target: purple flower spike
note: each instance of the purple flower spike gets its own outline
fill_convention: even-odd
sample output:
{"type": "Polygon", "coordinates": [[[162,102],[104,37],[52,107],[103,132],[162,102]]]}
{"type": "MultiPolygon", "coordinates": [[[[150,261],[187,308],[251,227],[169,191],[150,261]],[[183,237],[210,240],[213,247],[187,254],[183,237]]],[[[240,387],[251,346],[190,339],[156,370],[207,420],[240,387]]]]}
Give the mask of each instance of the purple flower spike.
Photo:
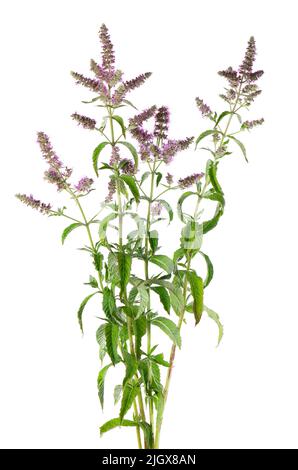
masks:
{"type": "Polygon", "coordinates": [[[204,103],[201,99],[197,97],[196,100],[196,102],[197,106],[203,117],[211,117],[212,113],[212,112],[209,106],[204,103]]]}
{"type": "Polygon", "coordinates": [[[96,125],[96,121],[86,116],[81,115],[77,113],[73,113],[71,116],[75,121],[84,128],[87,129],[94,130],[96,125]]]}
{"type": "Polygon", "coordinates": [[[89,191],[90,191],[92,185],[94,181],[93,180],[93,179],[86,177],[82,177],[79,181],[75,187],[76,190],[81,193],[85,193],[89,191]]]}
{"type": "Polygon", "coordinates": [[[30,207],[39,211],[40,213],[45,214],[49,214],[52,208],[53,207],[49,204],[43,203],[39,200],[35,199],[31,193],[30,197],[25,194],[16,194],[16,197],[23,203],[30,207]]]}
{"type": "Polygon", "coordinates": [[[161,106],[157,111],[155,118],[154,136],[155,136],[160,139],[166,139],[167,137],[168,130],[169,126],[169,110],[166,106],[161,106]]]}
{"type": "Polygon", "coordinates": [[[106,204],[107,203],[112,202],[114,194],[115,194],[116,190],[116,183],[114,178],[112,177],[111,176],[108,185],[108,194],[105,199],[106,204]]]}
{"type": "Polygon", "coordinates": [[[178,181],[178,184],[181,189],[185,189],[191,186],[199,181],[204,175],[204,173],[199,173],[197,174],[193,174],[189,176],[184,178],[180,178],[178,181]]]}
{"type": "Polygon", "coordinates": [[[108,29],[105,24],[102,24],[99,31],[99,37],[101,42],[102,48],[102,66],[104,70],[109,71],[113,70],[115,61],[115,57],[114,52],[113,45],[110,39],[110,37],[108,29]]]}

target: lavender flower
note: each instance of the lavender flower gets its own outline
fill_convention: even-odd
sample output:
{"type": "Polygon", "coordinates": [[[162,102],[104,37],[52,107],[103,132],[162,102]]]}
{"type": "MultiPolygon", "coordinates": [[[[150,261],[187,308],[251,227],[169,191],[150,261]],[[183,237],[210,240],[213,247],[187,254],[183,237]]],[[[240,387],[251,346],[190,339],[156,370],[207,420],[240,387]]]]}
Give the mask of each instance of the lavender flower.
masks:
{"type": "Polygon", "coordinates": [[[189,187],[198,182],[204,175],[204,173],[200,173],[196,174],[197,173],[193,174],[184,178],[180,178],[178,181],[178,186],[182,189],[188,188],[189,187]]]}
{"type": "Polygon", "coordinates": [[[54,151],[48,135],[43,132],[38,132],[37,135],[37,141],[40,147],[41,151],[42,154],[45,160],[51,165],[56,167],[57,168],[61,168],[63,165],[59,158],[54,151]]]}
{"type": "Polygon", "coordinates": [[[101,42],[102,48],[102,66],[104,70],[108,71],[113,70],[115,61],[114,51],[113,49],[113,45],[110,39],[110,37],[108,29],[105,24],[102,24],[99,31],[99,37],[101,42]]]}
{"type": "Polygon", "coordinates": [[[150,146],[143,144],[141,144],[139,150],[140,157],[142,161],[147,161],[147,162],[151,160],[150,146]]]}
{"type": "Polygon", "coordinates": [[[232,89],[237,87],[239,85],[240,77],[237,72],[231,67],[229,67],[225,70],[219,71],[218,74],[219,75],[227,79],[232,89]]]}
{"type": "Polygon", "coordinates": [[[136,171],[134,163],[129,159],[125,158],[120,161],[120,162],[122,173],[129,175],[134,175],[136,171]]]}
{"type": "Polygon", "coordinates": [[[153,141],[153,134],[150,133],[142,127],[141,126],[137,126],[137,127],[132,128],[131,127],[130,132],[135,139],[141,144],[145,145],[153,141]]]}
{"type": "Polygon", "coordinates": [[[25,194],[16,194],[16,199],[17,197],[20,201],[28,206],[32,207],[34,209],[39,210],[40,213],[45,214],[49,214],[51,210],[52,206],[49,204],[43,203],[39,200],[35,199],[31,193],[30,197],[25,194]]]}
{"type": "Polygon", "coordinates": [[[112,96],[112,105],[116,105],[120,104],[125,97],[127,93],[142,85],[151,75],[151,74],[152,73],[148,72],[140,75],[135,78],[128,81],[123,82],[115,91],[112,96]]]}
{"type": "Polygon", "coordinates": [[[119,163],[120,159],[120,151],[119,147],[115,146],[113,146],[112,149],[112,153],[111,155],[109,164],[112,166],[113,166],[119,163]]]}
{"type": "Polygon", "coordinates": [[[152,216],[158,217],[159,216],[160,216],[162,209],[162,204],[159,202],[157,202],[151,206],[151,212],[152,216]]]}
{"type": "Polygon", "coordinates": [[[201,99],[197,97],[195,101],[203,117],[211,117],[212,113],[212,112],[209,106],[204,103],[201,99]]]}
{"type": "Polygon", "coordinates": [[[94,181],[93,180],[93,179],[86,177],[82,177],[79,181],[75,186],[75,188],[78,192],[83,193],[89,192],[94,181]]]}
{"type": "Polygon", "coordinates": [[[240,73],[244,75],[248,75],[252,72],[253,64],[255,60],[256,54],[256,46],[254,37],[252,35],[249,40],[245,55],[242,63],[239,68],[240,73]]]}
{"type": "Polygon", "coordinates": [[[157,109],[155,105],[154,105],[147,109],[146,109],[143,111],[129,120],[130,126],[140,126],[144,123],[143,122],[148,120],[155,115],[156,109],[157,109]]]}
{"type": "Polygon", "coordinates": [[[112,177],[110,177],[108,185],[108,195],[106,196],[105,201],[107,203],[111,202],[116,191],[116,182],[114,178],[112,177]]]}
{"type": "Polygon", "coordinates": [[[77,84],[80,84],[84,86],[94,92],[100,92],[100,83],[98,80],[89,78],[79,73],[72,71],[71,74],[76,81],[77,84]]]}
{"type": "Polygon", "coordinates": [[[166,180],[169,186],[170,185],[173,183],[173,175],[169,173],[168,172],[166,176],[166,180]]]}
{"type": "Polygon", "coordinates": [[[79,125],[86,129],[94,130],[96,125],[96,121],[86,116],[81,115],[77,113],[73,113],[71,116],[74,120],[78,122],[79,125]]]}
{"type": "Polygon", "coordinates": [[[164,144],[163,145],[161,151],[161,157],[163,161],[167,164],[171,163],[174,157],[179,151],[186,150],[193,141],[193,137],[189,138],[188,138],[181,140],[169,140],[164,144]]]}
{"type": "Polygon", "coordinates": [[[248,120],[244,122],[243,123],[241,127],[243,128],[241,129],[247,129],[249,130],[253,128],[263,124],[264,123],[264,119],[262,117],[261,119],[248,121],[248,120]]]}
{"type": "Polygon", "coordinates": [[[158,138],[159,139],[166,139],[167,137],[168,130],[169,126],[169,110],[167,107],[163,106],[157,110],[156,116],[155,114],[155,119],[154,136],[158,138]]]}

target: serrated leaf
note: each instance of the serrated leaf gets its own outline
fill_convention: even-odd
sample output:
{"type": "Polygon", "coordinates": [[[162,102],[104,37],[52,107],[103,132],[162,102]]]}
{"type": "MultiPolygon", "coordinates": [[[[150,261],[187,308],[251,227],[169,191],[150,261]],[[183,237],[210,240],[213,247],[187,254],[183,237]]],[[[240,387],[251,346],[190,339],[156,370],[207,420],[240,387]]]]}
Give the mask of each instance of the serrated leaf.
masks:
{"type": "Polygon", "coordinates": [[[134,376],[136,372],[138,367],[138,363],[135,357],[129,353],[127,352],[125,352],[124,356],[124,360],[126,368],[126,373],[123,382],[123,388],[124,388],[127,382],[134,376]]]}
{"type": "Polygon", "coordinates": [[[108,277],[110,282],[114,285],[119,286],[120,282],[120,278],[118,266],[117,256],[113,253],[110,252],[108,256],[108,277]]]}
{"type": "Polygon", "coordinates": [[[149,302],[149,297],[148,293],[147,288],[143,282],[141,280],[141,282],[136,278],[133,277],[129,279],[132,284],[137,290],[137,291],[139,298],[139,302],[138,313],[136,319],[140,317],[143,314],[147,307],[149,302]]]}
{"type": "Polygon", "coordinates": [[[218,335],[218,341],[217,346],[218,346],[223,336],[223,326],[220,321],[219,315],[216,312],[204,305],[204,310],[213,321],[217,324],[219,332],[218,335]]]}
{"type": "Polygon", "coordinates": [[[102,435],[106,432],[117,427],[123,426],[124,427],[130,427],[137,426],[137,423],[133,421],[129,420],[122,420],[121,422],[120,418],[116,418],[112,419],[103,424],[100,428],[100,435],[102,435]]]}
{"type": "Polygon", "coordinates": [[[130,256],[123,252],[119,252],[117,255],[118,262],[118,266],[120,278],[120,289],[121,293],[120,294],[121,296],[125,293],[126,287],[129,281],[130,277],[131,268],[132,260],[131,256],[130,256]]]}
{"type": "Polygon", "coordinates": [[[146,328],[147,322],[145,317],[141,315],[138,319],[133,322],[133,327],[135,338],[135,350],[137,359],[139,359],[141,355],[141,348],[142,338],[146,333],[146,328]]]}
{"type": "Polygon", "coordinates": [[[213,265],[208,255],[207,255],[201,251],[200,252],[200,253],[204,258],[206,262],[207,268],[207,273],[206,277],[204,281],[204,287],[206,288],[210,283],[213,277],[214,272],[213,265]]]}
{"type": "Polygon", "coordinates": [[[112,118],[114,120],[118,123],[121,128],[122,132],[122,134],[124,137],[125,139],[126,135],[126,130],[123,118],[122,117],[117,115],[113,115],[112,118]]]}
{"type": "Polygon", "coordinates": [[[125,415],[129,410],[133,404],[133,402],[136,397],[138,393],[138,387],[140,387],[136,384],[126,383],[125,387],[123,388],[123,392],[121,404],[120,415],[120,423],[122,423],[125,415]]]}
{"type": "Polygon", "coordinates": [[[111,366],[113,364],[108,364],[110,365],[107,365],[101,369],[98,375],[97,383],[98,389],[98,394],[102,409],[103,409],[104,405],[104,383],[106,374],[108,370],[111,366]]]}
{"type": "Polygon", "coordinates": [[[64,244],[64,242],[67,236],[75,229],[83,225],[82,223],[75,223],[71,224],[67,227],[64,230],[61,237],[62,244],[64,244]]]}
{"type": "Polygon", "coordinates": [[[140,195],[137,186],[133,177],[129,175],[121,175],[121,180],[123,180],[129,188],[136,202],[139,203],[140,201],[140,195]]]}
{"type": "Polygon", "coordinates": [[[160,301],[162,304],[165,310],[169,315],[170,313],[171,305],[170,296],[167,291],[165,287],[159,286],[157,287],[152,287],[152,290],[156,293],[158,294],[160,301]]]}
{"type": "Polygon", "coordinates": [[[102,302],[103,310],[108,320],[114,323],[117,317],[117,310],[115,298],[113,293],[112,290],[107,287],[106,286],[103,290],[103,298],[102,302]]]}
{"type": "Polygon", "coordinates": [[[187,277],[190,285],[192,297],[193,297],[193,311],[195,318],[195,324],[197,325],[200,321],[202,316],[203,310],[203,297],[204,287],[202,278],[198,276],[197,275],[194,271],[189,271],[191,272],[187,272],[187,277]]]}
{"type": "Polygon", "coordinates": [[[156,354],[158,355],[151,356],[151,360],[156,362],[161,365],[165,367],[170,367],[170,363],[169,362],[164,360],[164,356],[163,353],[159,353],[161,354],[156,354]]]}
{"type": "Polygon", "coordinates": [[[106,344],[107,351],[113,364],[114,365],[120,361],[120,358],[117,351],[118,347],[119,331],[119,326],[113,323],[107,323],[105,328],[106,344]]]}
{"type": "Polygon", "coordinates": [[[173,342],[175,344],[180,348],[181,346],[181,338],[180,333],[178,328],[173,321],[167,318],[163,317],[159,317],[155,318],[151,321],[152,325],[158,326],[163,332],[169,336],[169,337],[173,342]]]}
{"type": "Polygon", "coordinates": [[[122,141],[118,141],[118,144],[124,145],[130,152],[132,154],[134,161],[136,171],[138,168],[138,155],[137,151],[133,145],[131,143],[122,141]]]}
{"type": "Polygon", "coordinates": [[[171,274],[174,268],[174,264],[173,262],[168,256],[164,255],[153,255],[155,256],[151,256],[149,259],[150,262],[155,264],[160,267],[169,274],[171,274]]]}
{"type": "Polygon", "coordinates": [[[85,298],[81,303],[78,311],[77,314],[78,319],[79,323],[82,332],[83,334],[83,330],[82,315],[86,305],[91,298],[96,294],[99,292],[95,292],[85,297],[85,298]]]}
{"type": "Polygon", "coordinates": [[[122,385],[120,384],[121,385],[116,385],[114,389],[114,405],[116,405],[119,401],[121,397],[122,391],[122,385]]]}
{"type": "Polygon", "coordinates": [[[92,159],[93,163],[93,167],[96,174],[98,177],[98,159],[101,152],[101,151],[110,143],[106,141],[101,143],[94,149],[92,159]]]}
{"type": "Polygon", "coordinates": [[[233,136],[231,135],[226,136],[229,138],[230,138],[238,145],[242,152],[246,161],[248,162],[246,151],[246,149],[243,143],[239,140],[233,136]]]}
{"type": "Polygon", "coordinates": [[[100,325],[96,332],[96,339],[98,343],[99,347],[99,357],[101,361],[103,360],[106,353],[106,346],[105,329],[106,325],[105,323],[101,325],[100,325]]]}
{"type": "Polygon", "coordinates": [[[104,241],[106,237],[106,232],[110,222],[115,219],[117,218],[118,214],[116,213],[110,213],[103,219],[101,221],[99,225],[99,235],[100,241],[104,241]]]}

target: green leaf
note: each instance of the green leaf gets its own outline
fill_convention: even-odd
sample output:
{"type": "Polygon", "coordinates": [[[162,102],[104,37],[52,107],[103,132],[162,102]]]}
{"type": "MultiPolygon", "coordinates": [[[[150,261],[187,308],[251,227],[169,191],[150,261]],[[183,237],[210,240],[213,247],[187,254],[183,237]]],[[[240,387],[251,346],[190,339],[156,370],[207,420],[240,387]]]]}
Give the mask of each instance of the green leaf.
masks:
{"type": "Polygon", "coordinates": [[[227,137],[232,139],[240,148],[243,154],[246,161],[248,162],[247,156],[246,149],[243,143],[239,140],[233,136],[232,135],[228,135],[227,137]]]}
{"type": "Polygon", "coordinates": [[[218,181],[217,176],[217,165],[212,162],[212,160],[208,160],[207,165],[207,169],[209,178],[214,190],[218,193],[224,194],[223,193],[222,189],[218,181]]]}
{"type": "Polygon", "coordinates": [[[113,253],[110,252],[108,256],[108,278],[110,282],[114,285],[119,286],[120,284],[120,278],[119,273],[117,256],[113,253]]]}
{"type": "Polygon", "coordinates": [[[126,427],[130,427],[137,426],[137,423],[133,421],[129,420],[122,420],[121,422],[120,418],[116,418],[112,419],[103,424],[100,428],[100,435],[102,435],[106,432],[117,427],[123,426],[126,427]]]}
{"type": "Polygon", "coordinates": [[[116,385],[114,389],[114,405],[115,405],[119,402],[122,392],[122,385],[120,384],[121,385],[116,385]]]}
{"type": "Polygon", "coordinates": [[[142,421],[140,421],[139,424],[144,433],[144,438],[146,442],[149,449],[152,449],[154,444],[153,439],[153,433],[151,425],[149,423],[142,421]]]}
{"type": "Polygon", "coordinates": [[[163,353],[158,354],[153,356],[151,356],[151,360],[152,360],[161,365],[165,367],[170,367],[170,363],[164,360],[164,356],[163,353]]]}
{"type": "Polygon", "coordinates": [[[123,388],[123,392],[121,404],[120,415],[120,423],[122,423],[125,415],[128,412],[132,405],[134,400],[138,393],[138,388],[139,388],[138,384],[136,384],[126,383],[125,387],[123,388]]]}
{"type": "Polygon", "coordinates": [[[93,167],[96,174],[98,177],[98,159],[101,152],[101,151],[110,143],[106,141],[101,143],[94,149],[92,159],[93,163],[93,167]]]}
{"type": "Polygon", "coordinates": [[[158,232],[157,230],[153,230],[149,232],[149,241],[152,252],[155,253],[156,250],[158,246],[158,232]]]}
{"type": "Polygon", "coordinates": [[[112,118],[114,120],[118,123],[121,128],[123,136],[124,136],[125,139],[126,136],[126,129],[124,123],[124,121],[122,117],[117,115],[113,115],[112,118]]]}
{"type": "Polygon", "coordinates": [[[204,290],[203,281],[201,277],[197,276],[197,274],[193,271],[191,271],[187,273],[187,277],[190,284],[191,292],[194,301],[193,304],[193,311],[195,318],[195,324],[197,325],[200,321],[202,316],[203,310],[203,294],[204,290]]]}
{"type": "Polygon", "coordinates": [[[163,175],[161,174],[163,173],[157,172],[156,175],[157,176],[156,181],[156,186],[158,186],[161,180],[163,175]]]}
{"type": "Polygon", "coordinates": [[[98,282],[96,278],[94,276],[90,275],[89,278],[89,282],[87,284],[94,288],[98,288],[98,282]]]}
{"type": "Polygon", "coordinates": [[[141,178],[140,185],[142,185],[146,179],[150,176],[151,173],[148,171],[146,172],[144,172],[141,178]]]}
{"type": "Polygon", "coordinates": [[[156,287],[152,287],[152,290],[156,293],[157,293],[164,308],[167,313],[170,314],[171,304],[170,297],[166,289],[167,288],[161,287],[163,286],[160,286],[156,287]]]}
{"type": "Polygon", "coordinates": [[[103,310],[108,320],[114,323],[116,322],[117,323],[116,319],[117,317],[117,310],[116,303],[114,295],[112,291],[109,287],[105,287],[103,291],[103,300],[102,302],[103,310]]]}
{"type": "Polygon", "coordinates": [[[145,317],[141,315],[138,319],[133,322],[133,326],[135,338],[135,345],[136,355],[137,359],[139,359],[141,355],[141,346],[142,338],[146,333],[146,328],[147,322],[145,317]]]}
{"type": "Polygon", "coordinates": [[[218,346],[223,336],[223,326],[220,321],[219,315],[216,312],[204,305],[204,310],[208,315],[211,319],[215,321],[218,327],[219,332],[218,335],[218,341],[217,346],[218,346]]]}
{"type": "Polygon", "coordinates": [[[239,114],[232,111],[225,111],[221,113],[217,119],[215,125],[217,126],[223,118],[227,116],[228,115],[235,114],[238,118],[240,121],[241,123],[241,116],[239,114]]]}
{"type": "Polygon", "coordinates": [[[84,299],[80,305],[79,309],[77,313],[79,324],[82,332],[83,334],[83,330],[82,315],[86,305],[91,298],[96,294],[99,292],[95,292],[89,295],[84,299]]]}
{"type": "Polygon", "coordinates": [[[113,364],[109,364],[101,369],[98,375],[97,383],[98,389],[98,394],[100,401],[102,409],[103,409],[104,405],[104,383],[106,374],[108,370],[111,366],[113,364]]]}
{"type": "Polygon", "coordinates": [[[123,252],[119,252],[117,255],[118,260],[118,264],[120,279],[120,288],[121,292],[120,294],[122,297],[125,292],[126,288],[130,278],[130,274],[131,270],[132,260],[131,256],[128,255],[123,252]]]}
{"type": "Polygon", "coordinates": [[[139,203],[140,201],[140,195],[137,186],[133,177],[129,175],[121,175],[121,180],[123,180],[129,188],[136,202],[139,203]]]}
{"type": "Polygon", "coordinates": [[[132,107],[136,110],[138,110],[138,108],[130,101],[126,99],[123,99],[122,102],[132,107]]]}
{"type": "Polygon", "coordinates": [[[110,222],[115,219],[117,218],[118,214],[116,213],[110,213],[103,219],[102,220],[99,225],[99,235],[100,241],[104,241],[106,237],[106,232],[110,222]]]}
{"type": "Polygon", "coordinates": [[[64,242],[67,236],[75,229],[83,225],[82,223],[75,223],[71,224],[67,227],[64,230],[61,237],[62,244],[64,244],[64,242]]]}
{"type": "Polygon", "coordinates": [[[206,137],[213,134],[216,134],[221,133],[217,130],[213,129],[211,130],[207,130],[201,133],[198,137],[195,142],[196,146],[197,148],[197,146],[201,140],[202,140],[206,137]]]}
{"type": "Polygon", "coordinates": [[[163,286],[164,287],[168,290],[170,294],[171,304],[175,313],[179,316],[184,308],[184,304],[182,292],[180,288],[167,281],[162,279],[158,279],[154,278],[153,280],[152,278],[152,283],[163,286]]]}
{"type": "Polygon", "coordinates": [[[180,219],[184,222],[184,215],[182,209],[182,205],[185,200],[189,197],[193,195],[199,196],[198,195],[198,194],[194,192],[190,191],[187,191],[181,195],[178,201],[177,206],[177,212],[180,219]]]}
{"type": "Polygon", "coordinates": [[[114,365],[119,362],[120,362],[120,358],[117,351],[118,347],[119,331],[119,326],[113,323],[107,323],[105,329],[106,343],[107,351],[110,357],[113,364],[114,365]]]}
{"type": "Polygon", "coordinates": [[[156,202],[161,204],[166,211],[167,211],[169,218],[169,224],[173,219],[173,211],[169,203],[166,201],[162,199],[158,199],[156,202]]]}
{"type": "Polygon", "coordinates": [[[203,234],[205,234],[217,226],[219,220],[223,213],[223,210],[221,205],[218,205],[214,216],[213,218],[207,221],[203,222],[203,234]]]}
{"type": "Polygon", "coordinates": [[[138,367],[138,363],[135,357],[130,354],[127,352],[125,352],[124,357],[125,364],[126,368],[126,372],[125,377],[123,381],[123,388],[124,388],[127,382],[134,376],[136,372],[138,367]]]}
{"type": "Polygon", "coordinates": [[[106,346],[105,329],[106,325],[105,323],[101,325],[100,325],[96,332],[96,339],[99,345],[99,357],[101,361],[103,360],[106,353],[106,346]]]}
{"type": "Polygon", "coordinates": [[[214,272],[213,265],[208,255],[207,255],[201,251],[200,252],[200,253],[204,258],[206,262],[207,268],[207,273],[206,277],[204,281],[204,287],[206,288],[210,283],[213,277],[214,272]]]}
{"type": "Polygon", "coordinates": [[[181,338],[180,333],[178,328],[173,321],[167,318],[163,317],[159,317],[155,318],[151,321],[152,325],[158,326],[164,333],[168,335],[171,340],[180,348],[181,346],[181,338]]]}
{"type": "Polygon", "coordinates": [[[130,152],[131,153],[133,157],[136,170],[137,170],[138,166],[138,156],[137,151],[133,145],[131,143],[123,141],[118,141],[118,144],[124,145],[130,152]]]}
{"type": "Polygon", "coordinates": [[[156,264],[169,274],[171,274],[174,268],[174,264],[173,262],[168,256],[164,255],[155,255],[151,257],[150,256],[149,261],[152,263],[156,264]]]}
{"type": "Polygon", "coordinates": [[[195,220],[189,220],[183,228],[181,234],[181,247],[185,250],[199,250],[202,244],[203,238],[203,224],[198,224],[200,223],[193,221],[195,220]]]}
{"type": "Polygon", "coordinates": [[[218,193],[212,189],[211,189],[205,193],[203,197],[206,199],[207,199],[219,202],[222,206],[223,208],[225,205],[225,200],[223,195],[224,194],[218,193]]]}

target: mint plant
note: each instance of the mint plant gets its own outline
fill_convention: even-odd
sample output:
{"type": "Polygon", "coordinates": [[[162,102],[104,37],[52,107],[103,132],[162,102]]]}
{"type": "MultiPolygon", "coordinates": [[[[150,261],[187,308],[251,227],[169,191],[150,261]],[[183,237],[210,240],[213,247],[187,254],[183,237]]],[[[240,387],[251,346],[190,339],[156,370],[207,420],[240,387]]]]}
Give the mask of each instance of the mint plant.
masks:
{"type": "MultiPolygon", "coordinates": [[[[196,98],[196,106],[209,125],[196,139],[190,136],[175,138],[169,137],[169,111],[167,107],[153,105],[138,113],[135,106],[127,97],[134,89],[144,84],[151,74],[145,73],[129,80],[124,80],[122,71],[116,68],[114,52],[107,27],[102,24],[99,33],[102,50],[102,60],[100,64],[91,59],[92,79],[76,72],[71,72],[75,81],[93,93],[92,98],[83,102],[97,106],[102,114],[101,124],[89,117],[75,113],[71,117],[81,126],[98,134],[99,142],[92,154],[93,178],[84,176],[77,182],[72,182],[72,169],[65,166],[54,150],[48,136],[43,132],[38,133],[38,143],[47,168],[44,174],[46,181],[65,194],[78,210],[76,216],[65,206],[56,209],[31,195],[17,194],[20,201],[50,217],[66,218],[70,223],[62,232],[62,243],[78,228],[85,229],[87,244],[81,248],[90,258],[92,271],[87,284],[91,290],[81,303],[77,314],[80,327],[83,333],[83,317],[88,302],[94,297],[98,298],[99,324],[96,334],[101,364],[97,380],[100,405],[104,406],[104,382],[112,367],[121,367],[123,371],[123,382],[115,385],[114,393],[115,405],[120,408],[113,418],[99,427],[101,435],[118,426],[135,428],[138,448],[159,448],[160,433],[171,380],[176,351],[182,345],[181,332],[183,324],[190,320],[195,325],[199,324],[204,313],[217,323],[219,344],[223,334],[223,328],[217,313],[204,303],[204,293],[213,278],[213,266],[209,256],[201,249],[204,236],[216,227],[224,212],[225,202],[224,192],[218,178],[218,168],[223,158],[230,158],[233,148],[247,158],[245,147],[238,135],[261,124],[263,119],[242,121],[241,113],[250,108],[255,99],[261,92],[256,83],[263,74],[262,70],[252,71],[256,53],[255,39],[251,36],[243,61],[237,71],[230,67],[218,73],[228,82],[222,95],[225,107],[221,112],[212,111],[200,98],[196,98]],[[194,174],[177,179],[167,170],[175,156],[188,149],[207,151],[208,158],[204,168],[194,168],[194,174]],[[165,254],[159,243],[159,226],[170,225],[175,215],[182,229],[179,245],[173,255],[165,254]],[[93,197],[97,188],[96,179],[102,174],[109,176],[106,197],[91,218],[86,211],[88,198],[93,197]],[[170,353],[166,349],[168,342],[157,344],[153,337],[158,328],[172,343],[170,353]],[[196,260],[200,257],[206,262],[206,274],[197,271],[196,260]],[[177,192],[177,206],[175,211],[167,198],[171,192],[177,192]],[[134,108],[127,122],[120,113],[123,107],[134,108]],[[204,206],[213,207],[213,217],[204,217],[204,206]],[[133,230],[127,230],[131,223],[135,224],[133,230]]],[[[201,161],[195,153],[194,165],[201,161]]]]}

